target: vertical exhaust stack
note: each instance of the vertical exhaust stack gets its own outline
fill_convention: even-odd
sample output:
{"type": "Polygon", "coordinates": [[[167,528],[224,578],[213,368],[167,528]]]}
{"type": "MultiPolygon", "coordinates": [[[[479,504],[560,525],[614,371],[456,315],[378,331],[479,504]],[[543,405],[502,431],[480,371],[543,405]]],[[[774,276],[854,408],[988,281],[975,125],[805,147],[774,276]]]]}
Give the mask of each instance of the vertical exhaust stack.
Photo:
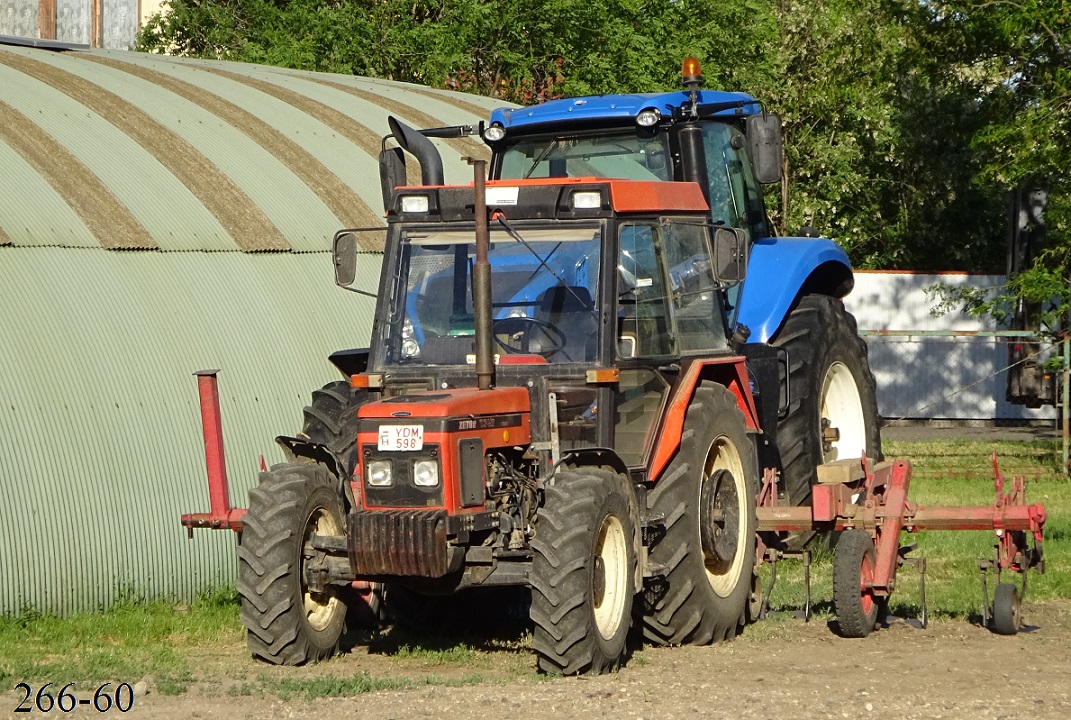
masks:
{"type": "Polygon", "coordinates": [[[489,390],[494,385],[494,362],[492,350],[492,314],[491,269],[488,259],[489,235],[485,187],[486,161],[477,159],[469,159],[474,168],[474,200],[476,259],[473,271],[475,337],[476,370],[479,390],[489,390]]]}
{"type": "Polygon", "coordinates": [[[425,136],[418,131],[393,117],[388,117],[388,125],[395,139],[404,151],[411,153],[417,159],[421,172],[421,184],[427,186],[438,186],[444,184],[444,174],[441,156],[433,143],[425,136]]]}

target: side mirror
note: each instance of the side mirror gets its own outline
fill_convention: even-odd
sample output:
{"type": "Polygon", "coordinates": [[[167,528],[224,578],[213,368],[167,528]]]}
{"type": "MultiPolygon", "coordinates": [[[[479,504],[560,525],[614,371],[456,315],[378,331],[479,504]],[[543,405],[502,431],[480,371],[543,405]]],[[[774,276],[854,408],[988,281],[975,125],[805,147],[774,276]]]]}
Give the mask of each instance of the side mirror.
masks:
{"type": "Polygon", "coordinates": [[[393,192],[396,187],[407,184],[406,167],[404,152],[400,147],[383,148],[379,156],[379,166],[381,185],[381,190],[385,211],[389,210],[390,203],[393,192]]]}
{"type": "Polygon", "coordinates": [[[722,226],[714,227],[713,240],[714,272],[716,281],[729,285],[743,281],[746,275],[747,265],[747,242],[745,233],[740,229],[722,226]]]}
{"type": "Polygon", "coordinates": [[[782,128],[780,118],[773,114],[751,116],[747,119],[745,130],[748,143],[748,149],[754,177],[761,184],[777,183],[781,178],[782,154],[782,128]]]}
{"type": "Polygon", "coordinates": [[[355,233],[346,230],[336,233],[333,239],[333,258],[336,284],[343,287],[347,287],[355,281],[358,248],[357,237],[355,233]]]}

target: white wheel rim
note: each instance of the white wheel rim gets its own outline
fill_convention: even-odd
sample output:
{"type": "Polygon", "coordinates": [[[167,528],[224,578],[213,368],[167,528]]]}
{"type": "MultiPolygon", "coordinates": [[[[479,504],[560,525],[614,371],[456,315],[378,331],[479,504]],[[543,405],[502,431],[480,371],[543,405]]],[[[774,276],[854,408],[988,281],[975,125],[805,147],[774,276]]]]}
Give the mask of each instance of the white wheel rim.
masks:
{"type": "Polygon", "coordinates": [[[705,469],[705,480],[721,470],[727,470],[733,479],[738,508],[738,517],[736,541],[736,551],[730,564],[712,557],[705,557],[705,568],[708,581],[715,593],[720,597],[728,597],[740,582],[742,566],[744,561],[746,543],[751,539],[747,537],[748,525],[748,508],[745,472],[738,450],[728,437],[723,436],[716,439],[711,448],[705,469]]]}
{"type": "Polygon", "coordinates": [[[623,620],[624,609],[628,595],[627,553],[628,549],[626,534],[622,522],[615,516],[609,515],[604,518],[599,532],[594,555],[601,560],[604,577],[600,594],[593,581],[593,605],[595,624],[601,636],[608,640],[615,636],[623,620]]]}
{"type": "Polygon", "coordinates": [[[823,382],[821,397],[820,417],[829,421],[829,428],[839,431],[839,439],[829,442],[830,450],[825,450],[826,442],[823,438],[823,462],[831,462],[842,459],[861,457],[866,447],[866,426],[860,393],[854,377],[849,369],[844,363],[834,362],[826,372],[823,382]]]}
{"type": "MultiPolygon", "coordinates": [[[[311,593],[304,584],[304,570],[303,563],[299,563],[299,567],[302,573],[301,586],[304,592],[303,599],[304,611],[307,623],[314,630],[320,632],[326,629],[331,623],[338,608],[339,600],[333,593],[311,593]]],[[[316,510],[307,525],[304,542],[308,542],[312,534],[329,535],[342,535],[341,530],[332,515],[321,508],[316,510]]]]}

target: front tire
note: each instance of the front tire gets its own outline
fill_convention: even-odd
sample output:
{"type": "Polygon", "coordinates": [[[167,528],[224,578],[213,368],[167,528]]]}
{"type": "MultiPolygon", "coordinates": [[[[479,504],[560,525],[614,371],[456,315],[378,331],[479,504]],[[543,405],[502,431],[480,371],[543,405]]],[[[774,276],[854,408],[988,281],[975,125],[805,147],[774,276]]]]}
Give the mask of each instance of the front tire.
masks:
{"type": "Polygon", "coordinates": [[[644,593],[644,636],[651,642],[662,645],[705,644],[733,638],[745,622],[755,561],[756,501],[758,474],[754,447],[746,432],[744,419],[731,392],[719,384],[703,383],[697,390],[686,415],[680,448],[669,467],[647,496],[651,512],[665,517],[665,534],[648,550],[652,566],[664,568],[665,576],[649,583],[644,593]]]}
{"type": "Polygon", "coordinates": [[[341,536],[344,532],[342,506],[333,482],[325,469],[317,465],[279,465],[261,474],[259,486],[250,491],[250,506],[238,551],[239,569],[237,588],[241,596],[241,621],[247,629],[247,644],[253,656],[274,664],[297,665],[328,658],[336,653],[345,624],[347,608],[345,589],[329,587],[322,592],[314,592],[306,584],[304,578],[305,546],[312,534],[341,536]]]}
{"type": "Polygon", "coordinates": [[[813,485],[817,482],[817,466],[832,461],[861,457],[863,451],[871,462],[881,461],[880,423],[876,399],[875,381],[869,366],[866,343],[858,336],[856,322],[840,300],[822,295],[804,295],[790,313],[771,345],[787,350],[788,355],[790,399],[787,414],[778,422],[777,443],[781,461],[783,486],[790,503],[797,506],[810,505],[813,485]]]}
{"type": "Polygon", "coordinates": [[[624,656],[636,586],[638,523],[627,478],[605,469],[558,470],[553,485],[546,487],[544,504],[537,514],[537,535],[531,545],[535,552],[531,574],[532,596],[530,613],[534,624],[534,646],[541,672],[566,675],[583,673],[598,674],[618,668],[624,656]]]}

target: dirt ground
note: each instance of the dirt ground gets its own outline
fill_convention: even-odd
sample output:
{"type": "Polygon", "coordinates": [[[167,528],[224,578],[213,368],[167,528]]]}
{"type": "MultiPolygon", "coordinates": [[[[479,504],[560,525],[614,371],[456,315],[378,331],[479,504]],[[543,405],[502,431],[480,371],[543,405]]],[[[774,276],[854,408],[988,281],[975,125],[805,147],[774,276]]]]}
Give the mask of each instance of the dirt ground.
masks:
{"type": "MultiPolygon", "coordinates": [[[[601,677],[547,678],[534,673],[534,659],[521,641],[459,659],[400,652],[398,646],[360,647],[330,661],[306,668],[274,668],[252,661],[242,648],[227,643],[207,649],[196,661],[198,681],[185,693],[174,697],[156,692],[151,678],[127,718],[303,719],[331,720],[358,717],[364,720],[435,718],[612,718],[619,720],[696,717],[757,718],[1060,718],[1071,718],[1071,601],[1026,604],[1024,611],[1025,631],[1014,637],[999,637],[962,619],[933,621],[925,631],[899,621],[861,641],[838,638],[824,620],[775,619],[749,627],[746,634],[729,643],[709,647],[639,648],[619,672],[601,677]],[[435,683],[401,690],[380,690],[347,697],[306,699],[300,692],[283,701],[275,693],[256,690],[281,681],[352,677],[364,673],[374,678],[435,678],[435,683]]],[[[99,713],[80,708],[66,717],[100,717],[99,713]]]]}

